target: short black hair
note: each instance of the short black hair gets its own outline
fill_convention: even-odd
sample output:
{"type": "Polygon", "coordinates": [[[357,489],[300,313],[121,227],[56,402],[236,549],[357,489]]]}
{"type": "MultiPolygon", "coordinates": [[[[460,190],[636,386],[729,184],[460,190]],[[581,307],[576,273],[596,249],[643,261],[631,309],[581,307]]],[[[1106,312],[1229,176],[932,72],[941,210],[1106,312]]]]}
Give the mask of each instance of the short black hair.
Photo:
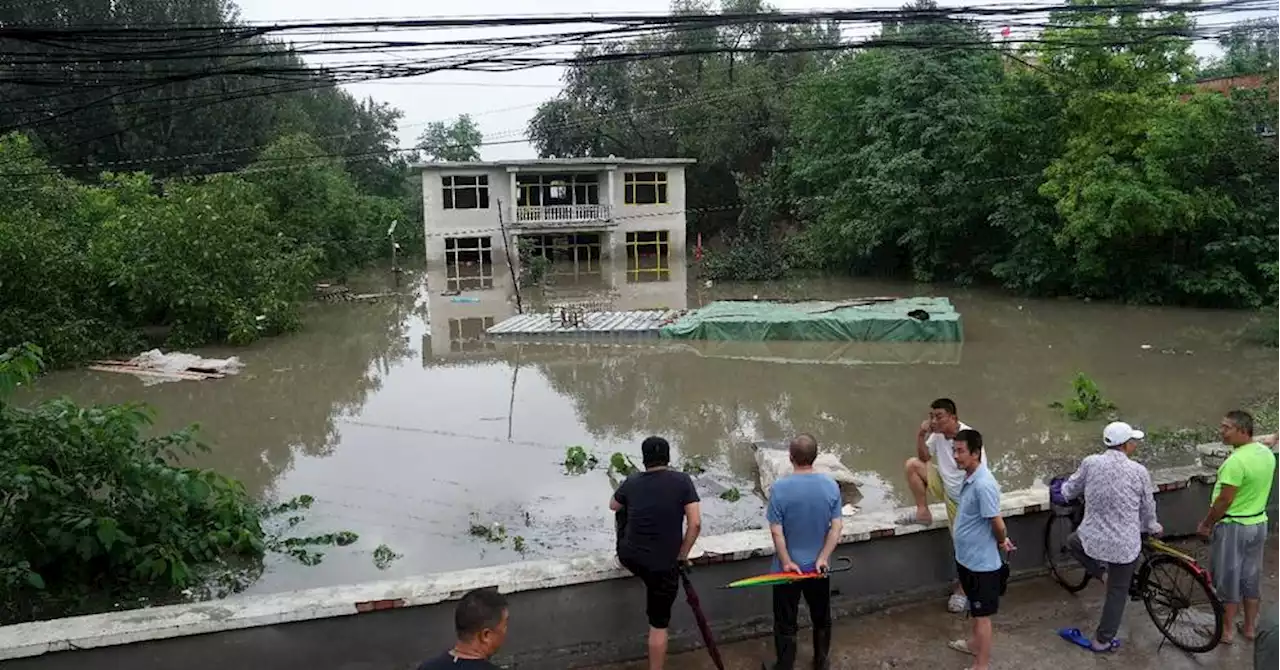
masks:
{"type": "Polygon", "coordinates": [[[930,409],[940,409],[945,411],[952,416],[958,416],[955,402],[948,398],[939,398],[930,403],[930,409]]]}
{"type": "Polygon", "coordinates": [[[643,464],[646,468],[660,466],[664,466],[670,464],[670,446],[667,440],[661,437],[655,436],[650,436],[643,441],[641,447],[643,464]]]}
{"type": "Polygon", "coordinates": [[[479,588],[466,593],[457,604],[455,611],[455,628],[458,639],[462,640],[474,637],[487,629],[495,629],[501,622],[504,614],[508,608],[508,600],[494,588],[479,588]]]}
{"type": "Polygon", "coordinates": [[[1251,414],[1243,410],[1233,410],[1226,413],[1225,418],[1232,422],[1238,428],[1251,438],[1254,434],[1254,419],[1251,414]]]}
{"type": "Polygon", "coordinates": [[[976,430],[970,428],[958,431],[953,439],[954,442],[963,442],[971,455],[978,456],[981,454],[983,447],[983,439],[981,434],[976,430]]]}
{"type": "Polygon", "coordinates": [[[800,433],[791,440],[789,444],[789,452],[791,461],[796,465],[801,466],[811,466],[816,460],[818,453],[818,443],[815,437],[808,433],[800,433]]]}

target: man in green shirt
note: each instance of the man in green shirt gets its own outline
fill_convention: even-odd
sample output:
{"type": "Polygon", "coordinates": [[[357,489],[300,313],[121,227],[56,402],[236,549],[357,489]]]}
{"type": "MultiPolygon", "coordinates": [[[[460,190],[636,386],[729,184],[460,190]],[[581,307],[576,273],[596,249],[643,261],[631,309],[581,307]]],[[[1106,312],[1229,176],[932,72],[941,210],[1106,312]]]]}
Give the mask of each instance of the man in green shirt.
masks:
{"type": "Polygon", "coordinates": [[[1222,442],[1234,449],[1219,468],[1210,509],[1198,528],[1199,534],[1211,538],[1211,566],[1216,591],[1223,602],[1226,627],[1221,642],[1230,643],[1234,641],[1236,613],[1243,602],[1244,620],[1241,632],[1246,639],[1254,640],[1259,610],[1260,582],[1267,531],[1266,507],[1275,479],[1277,459],[1274,452],[1253,439],[1254,424],[1252,415],[1240,410],[1233,410],[1219,423],[1222,442]]]}

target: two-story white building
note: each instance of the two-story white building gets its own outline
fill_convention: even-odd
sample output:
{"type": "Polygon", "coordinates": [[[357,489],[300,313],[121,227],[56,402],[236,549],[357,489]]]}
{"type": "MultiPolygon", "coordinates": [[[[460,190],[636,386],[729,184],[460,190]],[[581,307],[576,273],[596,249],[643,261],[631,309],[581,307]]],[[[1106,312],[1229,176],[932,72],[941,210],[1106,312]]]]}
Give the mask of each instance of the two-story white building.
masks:
{"type": "MultiPolygon", "coordinates": [[[[593,263],[603,258],[626,258],[633,271],[663,272],[673,254],[684,255],[686,231],[685,168],[695,160],[674,158],[628,159],[612,157],[478,162],[438,162],[421,164],[427,265],[443,264],[449,267],[480,267],[480,271],[506,271],[505,240],[519,243],[556,261],[593,263]]],[[[518,256],[514,248],[509,257],[516,264],[518,256]]]]}

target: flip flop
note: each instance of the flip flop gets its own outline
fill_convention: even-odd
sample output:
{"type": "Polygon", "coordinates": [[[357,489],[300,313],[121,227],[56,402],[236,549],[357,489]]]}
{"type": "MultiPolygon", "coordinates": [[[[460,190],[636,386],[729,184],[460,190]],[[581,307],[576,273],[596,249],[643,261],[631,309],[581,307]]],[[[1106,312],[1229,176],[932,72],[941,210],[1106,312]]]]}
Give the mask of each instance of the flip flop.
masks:
{"type": "Polygon", "coordinates": [[[960,639],[962,640],[952,640],[947,643],[948,648],[969,655],[975,655],[973,651],[967,646],[967,640],[960,639]]]}
{"type": "Polygon", "coordinates": [[[932,519],[928,522],[922,521],[914,510],[895,518],[895,525],[922,525],[927,526],[932,524],[932,519]]]}
{"type": "Polygon", "coordinates": [[[1092,640],[1082,634],[1080,630],[1075,628],[1065,628],[1058,631],[1058,635],[1069,642],[1094,653],[1110,653],[1116,651],[1120,646],[1120,641],[1114,638],[1110,643],[1109,647],[1105,649],[1097,649],[1094,645],[1092,640]]]}

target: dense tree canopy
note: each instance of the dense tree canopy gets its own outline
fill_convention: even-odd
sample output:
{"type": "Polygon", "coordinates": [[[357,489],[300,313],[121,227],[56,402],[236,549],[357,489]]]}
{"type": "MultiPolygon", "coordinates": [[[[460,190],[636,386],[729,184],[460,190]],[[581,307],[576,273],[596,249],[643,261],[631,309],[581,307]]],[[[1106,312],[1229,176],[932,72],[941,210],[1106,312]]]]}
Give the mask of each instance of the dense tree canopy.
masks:
{"type": "Polygon", "coordinates": [[[427,161],[476,161],[480,159],[479,148],[483,141],[483,136],[478,127],[470,116],[463,114],[452,122],[436,121],[429,123],[419,137],[417,147],[427,161]]]}
{"type": "MultiPolygon", "coordinates": [[[[983,27],[941,18],[884,24],[880,37],[887,46],[823,55],[694,56],[570,68],[563,94],[540,107],[529,132],[543,155],[685,155],[700,161],[689,177],[690,218],[696,230],[720,233],[721,243],[703,269],[713,276],[755,279],[773,277],[797,265],[908,276],[924,280],[993,281],[1022,292],[1217,306],[1256,306],[1276,299],[1277,156],[1274,135],[1276,108],[1266,91],[1196,92],[1194,80],[1209,72],[1269,72],[1274,90],[1274,24],[1244,24],[1224,39],[1224,55],[1197,69],[1184,13],[1138,12],[1092,0],[1070,0],[1074,11],[1056,11],[1040,42],[1019,49],[993,43],[983,27]]],[[[819,43],[840,39],[824,26],[781,30],[737,25],[705,32],[679,31],[611,49],[651,49],[654,44],[819,43]]],[[[721,6],[725,12],[772,11],[759,3],[735,2],[721,6]]],[[[709,7],[679,2],[675,11],[709,11],[709,7]]]]}

